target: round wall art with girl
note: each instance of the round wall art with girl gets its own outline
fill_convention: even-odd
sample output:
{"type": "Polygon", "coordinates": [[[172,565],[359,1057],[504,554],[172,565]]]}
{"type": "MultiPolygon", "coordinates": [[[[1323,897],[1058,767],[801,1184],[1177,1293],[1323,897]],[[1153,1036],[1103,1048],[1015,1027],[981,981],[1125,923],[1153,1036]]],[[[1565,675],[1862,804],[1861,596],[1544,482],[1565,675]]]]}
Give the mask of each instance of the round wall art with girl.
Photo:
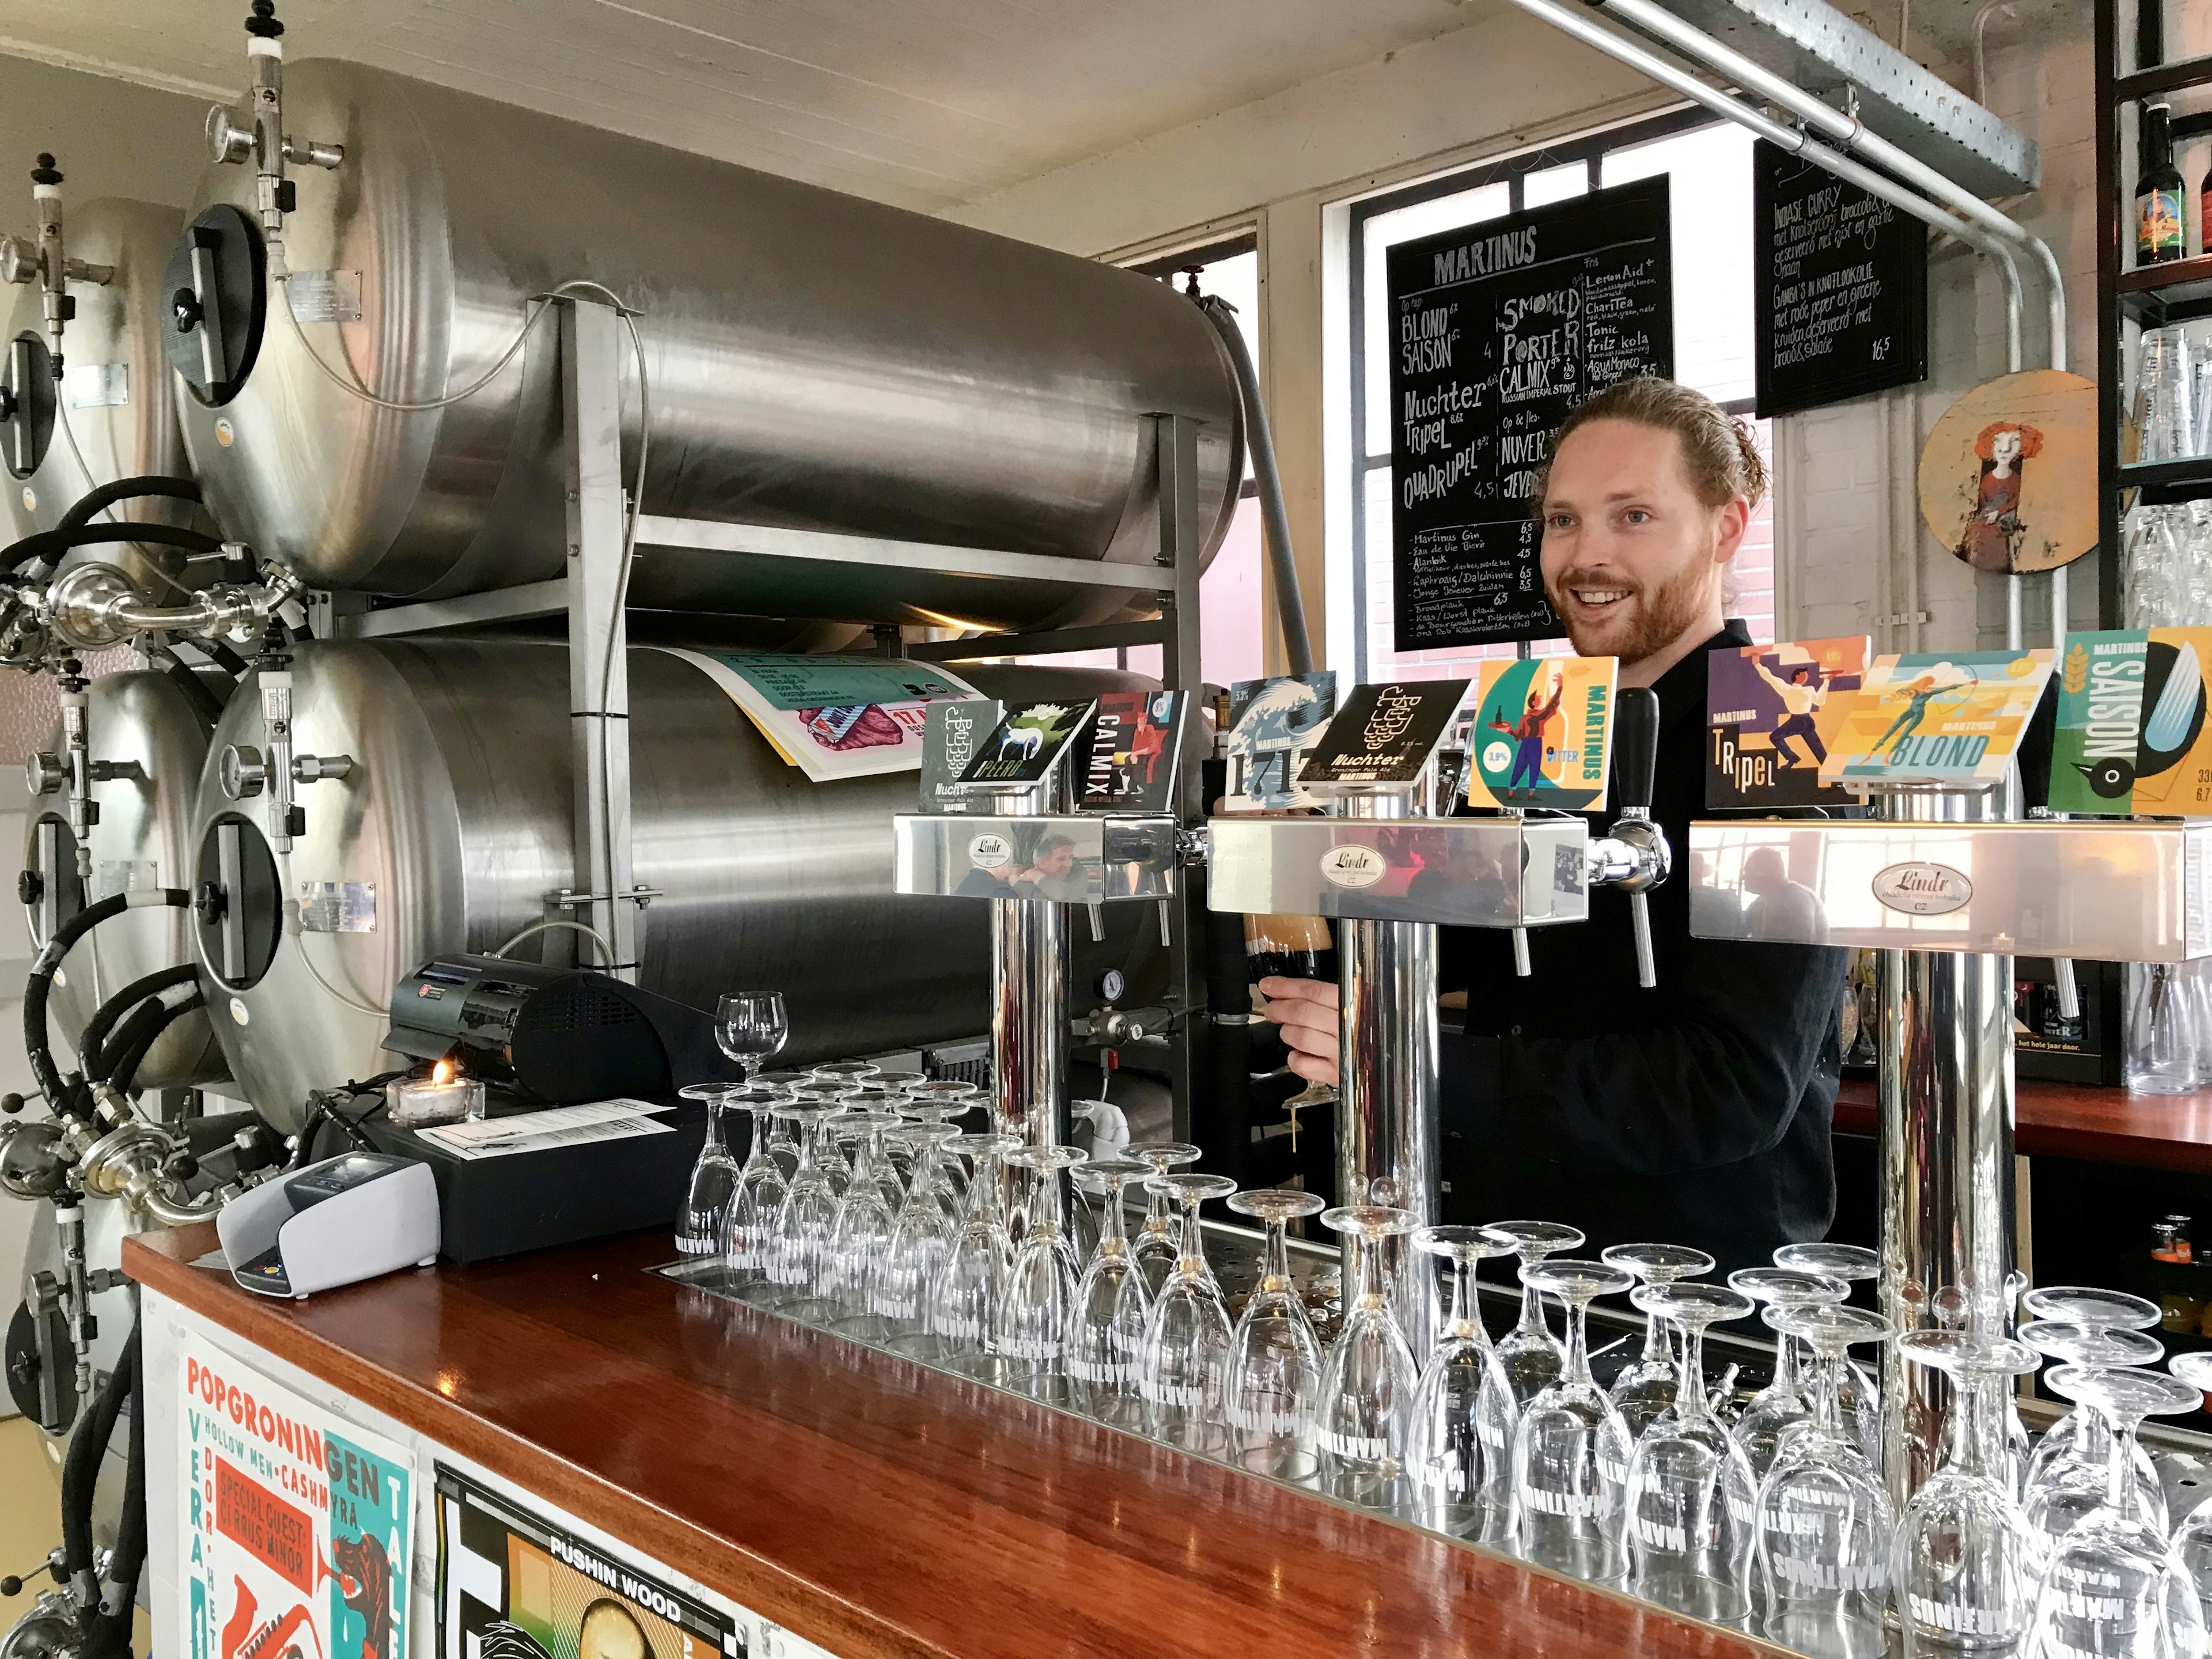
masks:
{"type": "Polygon", "coordinates": [[[2096,534],[2094,391],[2093,382],[2066,373],[2044,370],[2008,375],[1966,392],[1940,417],[1923,449],[1917,481],[1921,507],[1929,529],[1955,556],[1977,570],[2002,574],[2049,571],[2078,558],[2094,544],[2096,534]]]}

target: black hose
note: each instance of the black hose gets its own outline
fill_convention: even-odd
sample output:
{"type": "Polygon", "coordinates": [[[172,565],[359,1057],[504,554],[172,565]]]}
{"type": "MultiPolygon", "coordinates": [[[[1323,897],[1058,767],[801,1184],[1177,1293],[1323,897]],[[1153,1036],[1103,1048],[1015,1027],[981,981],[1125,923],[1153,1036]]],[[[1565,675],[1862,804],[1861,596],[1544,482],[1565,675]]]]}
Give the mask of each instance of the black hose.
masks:
{"type": "Polygon", "coordinates": [[[162,672],[184,696],[204,726],[211,730],[220,720],[228,693],[221,696],[198,674],[172,651],[158,648],[146,652],[149,658],[162,664],[162,672]]]}
{"type": "Polygon", "coordinates": [[[82,1589],[89,1589],[94,1566],[93,1516],[98,1474],[125,1397],[133,1390],[138,1363],[138,1346],[135,1331],[118,1359],[117,1366],[79,1423],[64,1461],[62,1481],[62,1527],[64,1562],[60,1577],[82,1589]]]}
{"type": "Polygon", "coordinates": [[[57,530],[38,532],[20,540],[0,554],[0,566],[13,571],[36,558],[53,566],[69,551],[79,546],[104,543],[143,543],[181,547],[198,553],[219,553],[223,544],[218,538],[204,532],[155,523],[84,525],[66,532],[57,530]]]}
{"type": "Polygon", "coordinates": [[[155,1002],[150,1006],[157,1012],[143,1033],[126,1048],[119,1041],[116,1046],[118,1056],[106,1080],[117,1093],[128,1095],[134,1086],[136,1077],[151,1048],[170,1025],[185,1014],[205,1006],[204,998],[197,993],[173,1006],[155,1002]]]}
{"type": "Polygon", "coordinates": [[[106,1577],[101,1611],[94,1621],[91,1659],[128,1659],[137,1584],[148,1554],[147,1480],[145,1436],[145,1367],[138,1352],[142,1331],[135,1328],[128,1346],[131,1373],[131,1415],[125,1489],[117,1540],[106,1577]]]}
{"type": "Polygon", "coordinates": [[[57,1112],[64,1111],[67,1095],[61,1076],[52,1060],[46,1012],[52,977],[72,945],[92,927],[137,904],[159,903],[177,908],[188,907],[191,895],[184,890],[167,889],[113,895],[90,905],[58,927],[35,958],[26,985],[23,1009],[26,1054],[39,1090],[57,1112]]]}
{"type": "Polygon", "coordinates": [[[102,1004],[86,1023],[77,1045],[85,1075],[95,1078],[106,1074],[101,1063],[101,1045],[117,1022],[143,1002],[173,986],[197,980],[198,969],[194,964],[180,964],[155,971],[131,982],[102,1004]]]}
{"type": "Polygon", "coordinates": [[[159,475],[146,475],[119,479],[91,489],[64,514],[56,527],[59,531],[70,531],[89,522],[97,514],[120,501],[145,497],[166,497],[198,502],[203,499],[199,486],[194,479],[159,475]]]}
{"type": "Polygon", "coordinates": [[[238,653],[220,639],[196,639],[192,642],[196,647],[235,681],[242,678],[247,672],[248,665],[238,653]]]}

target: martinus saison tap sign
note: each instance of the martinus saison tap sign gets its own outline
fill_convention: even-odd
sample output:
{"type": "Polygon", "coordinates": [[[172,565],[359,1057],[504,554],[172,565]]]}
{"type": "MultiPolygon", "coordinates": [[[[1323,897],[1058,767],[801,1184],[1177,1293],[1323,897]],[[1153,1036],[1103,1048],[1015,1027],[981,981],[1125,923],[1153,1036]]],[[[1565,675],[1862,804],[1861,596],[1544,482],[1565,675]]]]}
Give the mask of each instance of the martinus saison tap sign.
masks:
{"type": "Polygon", "coordinates": [[[1607,791],[1612,706],[1618,665],[1614,658],[1549,657],[1480,663],[1469,705],[1473,711],[1466,792],[1468,804],[1475,807],[1548,808],[1587,812],[1602,809],[1607,791]]]}
{"type": "Polygon", "coordinates": [[[2037,651],[1891,654],[1876,658],[1853,697],[1820,770],[1822,782],[1875,787],[1902,785],[1965,786],[2001,783],[2014,762],[2022,732],[2035,709],[2051,672],[2051,653],[2037,651]]]}
{"type": "Polygon", "coordinates": [[[2060,668],[2049,805],[2057,811],[2102,814],[2212,815],[2212,740],[2207,738],[2204,663],[2212,657],[2212,628],[2159,628],[2068,635],[2060,668]]]}
{"type": "Polygon", "coordinates": [[[1565,632],[1544,594],[1530,498],[1554,430],[1571,409],[1613,384],[1640,374],[1673,375],[1668,179],[1662,176],[1393,246],[1388,255],[1395,648],[1401,652],[1499,641],[1559,638],[1565,632]]]}

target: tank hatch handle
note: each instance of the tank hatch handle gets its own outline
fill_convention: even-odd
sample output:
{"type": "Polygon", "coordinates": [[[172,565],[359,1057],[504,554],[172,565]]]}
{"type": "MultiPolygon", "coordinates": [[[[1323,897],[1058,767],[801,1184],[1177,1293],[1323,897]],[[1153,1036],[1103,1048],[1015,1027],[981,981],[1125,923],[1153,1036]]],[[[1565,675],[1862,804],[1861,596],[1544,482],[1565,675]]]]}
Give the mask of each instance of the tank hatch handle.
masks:
{"type": "Polygon", "coordinates": [[[224,334],[224,313],[217,275],[222,240],[219,231],[210,226],[194,225],[190,231],[190,289],[179,289],[173,297],[171,309],[177,333],[189,335],[197,332],[204,379],[210,388],[228,380],[228,356],[224,334]]]}

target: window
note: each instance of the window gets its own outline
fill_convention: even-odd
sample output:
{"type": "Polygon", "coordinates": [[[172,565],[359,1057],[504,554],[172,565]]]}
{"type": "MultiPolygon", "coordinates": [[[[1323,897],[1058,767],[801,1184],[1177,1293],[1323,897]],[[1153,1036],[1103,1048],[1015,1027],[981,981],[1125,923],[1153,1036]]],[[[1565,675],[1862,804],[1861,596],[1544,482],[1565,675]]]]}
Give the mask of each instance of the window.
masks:
{"type": "MultiPolygon", "coordinates": [[[[1689,110],[1554,145],[1352,203],[1349,217],[1351,447],[1350,582],[1353,661],[1335,665],[1357,681],[1463,678],[1474,659],[1516,654],[1510,643],[1400,654],[1395,646],[1385,253],[1392,245],[1657,174],[1669,174],[1677,378],[1747,416],[1753,404],[1751,134],[1689,110]]],[[[1771,498],[1757,513],[1734,565],[1735,615],[1744,617],[1756,639],[1771,637],[1774,625],[1771,498]]],[[[1572,647],[1564,640],[1535,643],[1538,654],[1565,653],[1572,647]]],[[[1753,422],[1762,453],[1771,453],[1768,422],[1753,422]]]]}

